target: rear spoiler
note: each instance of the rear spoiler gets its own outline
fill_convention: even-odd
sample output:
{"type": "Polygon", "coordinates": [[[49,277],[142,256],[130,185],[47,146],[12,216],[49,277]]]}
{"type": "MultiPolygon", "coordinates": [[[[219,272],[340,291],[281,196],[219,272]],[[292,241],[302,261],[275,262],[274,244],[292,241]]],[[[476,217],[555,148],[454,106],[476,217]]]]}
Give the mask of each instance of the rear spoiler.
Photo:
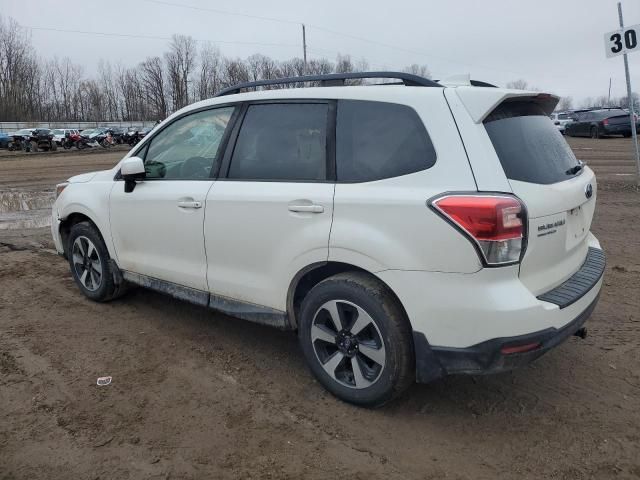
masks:
{"type": "Polygon", "coordinates": [[[560,98],[552,94],[529,91],[524,91],[495,88],[456,88],[455,91],[475,123],[481,123],[497,106],[506,101],[523,100],[538,104],[544,111],[548,115],[552,114],[560,98]]]}

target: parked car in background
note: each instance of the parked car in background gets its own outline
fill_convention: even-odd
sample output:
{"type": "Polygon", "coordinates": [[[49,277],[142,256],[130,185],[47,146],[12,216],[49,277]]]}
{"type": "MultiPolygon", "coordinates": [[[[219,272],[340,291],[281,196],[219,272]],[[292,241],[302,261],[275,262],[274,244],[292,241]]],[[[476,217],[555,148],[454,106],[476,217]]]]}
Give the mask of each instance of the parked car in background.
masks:
{"type": "Polygon", "coordinates": [[[551,120],[555,123],[554,124],[563,135],[565,132],[565,128],[567,124],[573,121],[571,117],[571,112],[555,112],[550,115],[551,120]]]}
{"type": "Polygon", "coordinates": [[[33,130],[31,140],[36,146],[36,150],[49,151],[53,151],[57,150],[57,144],[54,139],[54,135],[51,129],[44,128],[38,128],[33,130]]]}
{"type": "MultiPolygon", "coordinates": [[[[57,186],[51,226],[56,250],[68,259],[70,271],[82,294],[100,303],[121,296],[128,281],[251,321],[297,331],[303,356],[318,381],[338,398],[360,405],[375,406],[388,402],[415,381],[428,382],[445,375],[500,372],[529,363],[575,334],[584,336],[583,326],[598,302],[605,265],[604,253],[590,229],[598,192],[594,172],[579,161],[549,118],[559,99],[549,94],[456,83],[452,87],[410,74],[396,72],[321,75],[313,79],[324,82],[357,78],[397,78],[409,86],[334,86],[239,92],[266,83],[256,82],[227,89],[218,96],[183,109],[166,119],[110,170],[81,174],[57,186]]],[[[300,79],[283,79],[282,84],[299,83],[300,79]]]]}
{"type": "Polygon", "coordinates": [[[9,133],[8,135],[10,139],[8,144],[8,148],[10,151],[17,150],[22,150],[26,148],[31,149],[30,141],[32,136],[35,129],[33,128],[25,128],[9,133]]]}
{"type": "Polygon", "coordinates": [[[7,148],[10,140],[10,138],[8,134],[4,132],[0,132],[0,148],[7,148]]]}
{"type": "Polygon", "coordinates": [[[54,136],[54,140],[59,146],[63,146],[62,145],[65,140],[67,133],[71,134],[72,135],[76,135],[80,132],[79,131],[75,129],[53,129],[52,131],[54,136]]]}
{"type": "Polygon", "coordinates": [[[110,130],[115,143],[119,144],[123,143],[123,138],[126,131],[127,130],[123,127],[119,127],[115,126],[117,127],[109,127],[110,130]]]}
{"type": "Polygon", "coordinates": [[[10,134],[11,139],[8,146],[9,150],[17,150],[36,151],[40,150],[45,151],[56,150],[57,146],[52,131],[46,128],[27,128],[16,131],[10,134]]]}
{"type": "MultiPolygon", "coordinates": [[[[573,121],[569,123],[565,126],[565,134],[571,136],[578,136],[596,138],[603,136],[616,135],[621,135],[628,138],[632,135],[631,124],[628,112],[620,108],[601,108],[583,111],[577,111],[572,114],[573,121]]],[[[639,124],[637,118],[633,125],[637,132],[640,125],[639,124]]]]}

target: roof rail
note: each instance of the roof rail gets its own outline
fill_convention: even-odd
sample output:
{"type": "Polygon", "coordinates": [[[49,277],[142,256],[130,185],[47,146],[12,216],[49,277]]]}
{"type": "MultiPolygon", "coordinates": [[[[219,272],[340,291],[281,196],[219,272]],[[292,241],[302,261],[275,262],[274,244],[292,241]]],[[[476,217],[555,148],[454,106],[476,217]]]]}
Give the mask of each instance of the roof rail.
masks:
{"type": "Polygon", "coordinates": [[[443,87],[436,82],[416,75],[402,72],[384,71],[376,71],[374,72],[362,72],[340,73],[317,75],[311,75],[263,80],[238,84],[220,91],[215,97],[239,93],[243,89],[273,85],[279,85],[310,82],[320,82],[321,86],[344,86],[346,79],[354,79],[389,78],[401,80],[405,86],[443,87]]]}

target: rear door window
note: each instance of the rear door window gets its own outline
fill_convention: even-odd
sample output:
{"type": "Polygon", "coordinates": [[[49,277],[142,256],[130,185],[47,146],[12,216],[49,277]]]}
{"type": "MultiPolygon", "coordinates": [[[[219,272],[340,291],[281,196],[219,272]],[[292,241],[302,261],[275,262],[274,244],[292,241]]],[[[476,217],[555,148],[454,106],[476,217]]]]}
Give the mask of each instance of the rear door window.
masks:
{"type": "Polygon", "coordinates": [[[327,167],[326,155],[327,139],[328,104],[324,103],[283,103],[281,104],[262,104],[250,105],[243,120],[231,161],[228,178],[233,179],[281,181],[322,181],[326,179],[327,167]]]}
{"type": "Polygon", "coordinates": [[[562,135],[540,106],[533,102],[521,101],[507,101],[498,106],[483,122],[508,179],[539,184],[551,184],[566,180],[580,173],[573,170],[578,161],[562,135]]]}
{"type": "Polygon", "coordinates": [[[404,105],[380,102],[344,100],[338,102],[338,108],[336,126],[336,156],[337,180],[343,182],[366,182],[404,175],[427,169],[434,165],[436,160],[436,152],[422,121],[413,109],[404,105]]]}

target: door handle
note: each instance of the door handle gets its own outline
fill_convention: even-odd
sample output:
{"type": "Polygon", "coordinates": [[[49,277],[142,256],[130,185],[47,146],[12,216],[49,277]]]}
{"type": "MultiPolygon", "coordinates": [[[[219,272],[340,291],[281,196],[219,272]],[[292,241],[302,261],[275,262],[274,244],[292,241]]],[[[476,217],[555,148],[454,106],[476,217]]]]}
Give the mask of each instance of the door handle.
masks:
{"type": "Polygon", "coordinates": [[[179,201],[177,205],[179,206],[177,207],[183,208],[198,209],[202,207],[202,202],[196,201],[179,201]]]}
{"type": "Polygon", "coordinates": [[[321,205],[311,204],[309,205],[289,205],[288,210],[292,212],[298,212],[319,213],[323,213],[325,208],[321,205]]]}

